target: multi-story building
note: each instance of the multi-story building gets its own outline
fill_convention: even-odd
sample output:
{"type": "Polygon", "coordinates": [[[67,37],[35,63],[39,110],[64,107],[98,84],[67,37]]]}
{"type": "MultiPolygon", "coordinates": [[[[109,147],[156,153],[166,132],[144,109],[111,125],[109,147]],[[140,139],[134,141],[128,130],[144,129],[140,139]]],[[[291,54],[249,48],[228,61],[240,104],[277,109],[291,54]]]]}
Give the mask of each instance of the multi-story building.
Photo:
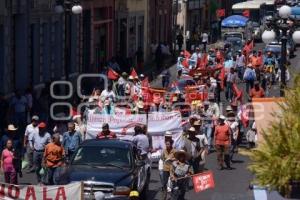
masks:
{"type": "Polygon", "coordinates": [[[87,72],[98,72],[105,64],[105,63],[115,55],[114,46],[114,34],[115,4],[115,0],[81,0],[82,6],[83,6],[82,23],[83,28],[82,32],[83,38],[83,55],[82,53],[83,61],[83,69],[87,72]]]}
{"type": "Polygon", "coordinates": [[[172,41],[172,35],[173,33],[172,28],[174,25],[172,18],[173,16],[172,10],[173,6],[173,0],[150,0],[149,3],[149,37],[151,41],[149,42],[156,44],[160,42],[165,43],[170,45],[172,41]]]}
{"type": "MultiPolygon", "coordinates": [[[[36,88],[42,87],[44,83],[63,78],[65,74],[64,69],[64,45],[65,41],[64,32],[64,14],[59,14],[54,12],[55,1],[41,0],[11,0],[9,1],[0,1],[0,91],[6,94],[12,93],[15,89],[23,90],[29,87],[36,88]]],[[[71,50],[69,60],[70,61],[69,74],[70,78],[79,73],[81,64],[80,53],[80,17],[73,15],[71,19],[72,22],[71,29],[72,34],[71,39],[71,50]]]]}
{"type": "Polygon", "coordinates": [[[149,41],[148,36],[148,0],[116,0],[115,8],[116,14],[116,35],[115,33],[116,41],[116,53],[124,58],[131,60],[133,65],[135,65],[135,55],[139,47],[143,50],[144,55],[144,59],[146,59],[148,52],[149,41]]]}

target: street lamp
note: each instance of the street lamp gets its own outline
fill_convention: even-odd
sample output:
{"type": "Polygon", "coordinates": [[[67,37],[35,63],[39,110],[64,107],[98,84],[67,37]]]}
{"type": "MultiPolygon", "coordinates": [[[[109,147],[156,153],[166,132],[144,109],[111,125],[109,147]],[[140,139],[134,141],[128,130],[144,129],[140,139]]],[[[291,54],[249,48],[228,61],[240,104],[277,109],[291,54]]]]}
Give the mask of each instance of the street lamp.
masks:
{"type": "Polygon", "coordinates": [[[65,21],[65,61],[64,66],[65,76],[65,80],[68,81],[69,79],[70,60],[71,50],[71,28],[72,24],[71,19],[71,15],[73,14],[77,15],[82,13],[82,8],[80,4],[79,0],[56,0],[56,5],[54,9],[56,13],[60,14],[64,13],[65,21]]]}
{"type": "MultiPolygon", "coordinates": [[[[290,7],[286,5],[285,5],[280,8],[278,13],[280,17],[275,17],[271,19],[268,21],[269,25],[269,30],[265,30],[263,34],[262,35],[262,39],[264,43],[268,44],[272,42],[276,39],[276,33],[280,32],[281,30],[281,35],[279,36],[281,39],[281,57],[280,61],[281,79],[280,96],[284,96],[284,90],[286,87],[286,74],[287,52],[288,30],[290,30],[290,26],[288,22],[288,20],[291,15],[291,11],[292,11],[290,7]]],[[[293,39],[295,43],[300,43],[300,31],[294,31],[292,38],[293,39]]]]}

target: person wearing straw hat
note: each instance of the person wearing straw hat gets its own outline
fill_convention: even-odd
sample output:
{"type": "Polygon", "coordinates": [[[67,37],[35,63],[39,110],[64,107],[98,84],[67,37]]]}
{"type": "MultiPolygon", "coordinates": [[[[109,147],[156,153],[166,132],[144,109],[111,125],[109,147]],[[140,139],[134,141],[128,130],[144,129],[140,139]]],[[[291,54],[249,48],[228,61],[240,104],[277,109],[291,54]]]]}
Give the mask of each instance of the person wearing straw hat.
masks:
{"type": "Polygon", "coordinates": [[[33,152],[31,148],[30,147],[29,141],[30,139],[34,134],[39,132],[38,124],[39,120],[39,117],[35,115],[32,118],[31,123],[28,125],[27,125],[24,136],[24,140],[23,144],[25,149],[26,147],[26,157],[28,164],[27,168],[29,172],[33,172],[34,171],[33,166],[33,152]]]}
{"type": "Polygon", "coordinates": [[[204,133],[201,128],[202,124],[200,120],[199,120],[194,123],[194,126],[196,130],[196,136],[200,141],[200,146],[201,150],[200,150],[198,155],[199,159],[199,172],[203,172],[206,160],[206,156],[208,152],[208,143],[206,135],[204,133]]]}
{"type": "Polygon", "coordinates": [[[186,192],[188,188],[189,181],[189,177],[193,172],[191,166],[186,162],[189,158],[189,154],[185,151],[184,150],[180,150],[175,152],[174,156],[176,160],[172,164],[172,166],[170,172],[170,177],[172,181],[172,186],[171,199],[174,200],[183,200],[186,192]]]}
{"type": "Polygon", "coordinates": [[[13,144],[13,149],[20,151],[21,151],[22,147],[21,141],[17,133],[18,130],[19,129],[12,124],[9,124],[6,130],[6,133],[1,137],[0,146],[0,151],[1,153],[6,146],[6,144],[9,139],[12,140],[13,144]]]}
{"type": "Polygon", "coordinates": [[[190,158],[188,160],[189,164],[192,166],[194,174],[199,172],[199,165],[200,159],[199,154],[201,150],[200,140],[196,137],[196,130],[193,126],[195,125],[193,123],[193,125],[192,127],[188,129],[188,136],[185,140],[183,149],[190,155],[190,158]]]}
{"type": "Polygon", "coordinates": [[[160,176],[162,185],[163,197],[164,200],[167,198],[167,184],[170,176],[170,172],[173,160],[174,162],[175,160],[175,159],[174,155],[176,151],[177,150],[173,149],[173,140],[165,140],[165,147],[162,153],[161,158],[163,165],[162,169],[163,168],[160,172],[160,176]]]}
{"type": "Polygon", "coordinates": [[[217,125],[215,129],[214,138],[215,142],[214,142],[217,153],[217,157],[218,163],[220,168],[218,169],[223,170],[224,168],[224,160],[227,168],[228,169],[232,169],[230,165],[230,159],[229,150],[231,143],[231,130],[229,126],[225,123],[226,117],[222,115],[219,118],[219,125],[217,125]]]}

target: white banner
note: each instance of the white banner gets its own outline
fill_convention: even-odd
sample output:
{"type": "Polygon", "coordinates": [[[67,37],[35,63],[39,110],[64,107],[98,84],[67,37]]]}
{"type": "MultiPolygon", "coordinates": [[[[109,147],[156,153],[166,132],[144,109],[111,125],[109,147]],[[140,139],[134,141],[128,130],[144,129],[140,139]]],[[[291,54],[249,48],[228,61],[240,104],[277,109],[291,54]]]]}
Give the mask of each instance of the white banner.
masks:
{"type": "Polygon", "coordinates": [[[87,139],[95,138],[98,133],[101,132],[103,123],[108,123],[111,131],[117,134],[126,135],[132,135],[134,132],[134,127],[137,125],[148,125],[148,134],[153,135],[164,135],[165,131],[170,131],[176,133],[181,132],[182,128],[181,124],[182,120],[180,112],[157,112],[148,114],[148,121],[146,114],[127,115],[112,115],[90,114],[88,115],[87,124],[87,139]]]}
{"type": "Polygon", "coordinates": [[[2,183],[0,183],[0,199],[3,200],[58,200],[81,200],[82,198],[82,186],[81,182],[72,183],[72,184],[57,186],[48,186],[26,185],[13,185],[2,183]]]}

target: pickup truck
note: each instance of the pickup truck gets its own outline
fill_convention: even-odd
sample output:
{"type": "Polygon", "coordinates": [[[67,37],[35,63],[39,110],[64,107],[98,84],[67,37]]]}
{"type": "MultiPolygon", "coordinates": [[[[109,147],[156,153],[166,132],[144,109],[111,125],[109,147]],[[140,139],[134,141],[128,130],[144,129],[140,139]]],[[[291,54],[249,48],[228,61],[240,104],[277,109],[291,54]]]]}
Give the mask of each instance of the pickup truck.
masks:
{"type": "Polygon", "coordinates": [[[63,184],[69,183],[77,181],[82,181],[84,186],[84,199],[99,199],[104,200],[108,199],[113,200],[124,200],[129,199],[129,195],[132,190],[139,192],[141,199],[147,199],[147,193],[149,185],[151,173],[150,165],[147,161],[139,159],[139,152],[136,147],[132,142],[115,139],[96,139],[92,140],[88,140],[82,143],[78,148],[61,178],[63,184]]]}

